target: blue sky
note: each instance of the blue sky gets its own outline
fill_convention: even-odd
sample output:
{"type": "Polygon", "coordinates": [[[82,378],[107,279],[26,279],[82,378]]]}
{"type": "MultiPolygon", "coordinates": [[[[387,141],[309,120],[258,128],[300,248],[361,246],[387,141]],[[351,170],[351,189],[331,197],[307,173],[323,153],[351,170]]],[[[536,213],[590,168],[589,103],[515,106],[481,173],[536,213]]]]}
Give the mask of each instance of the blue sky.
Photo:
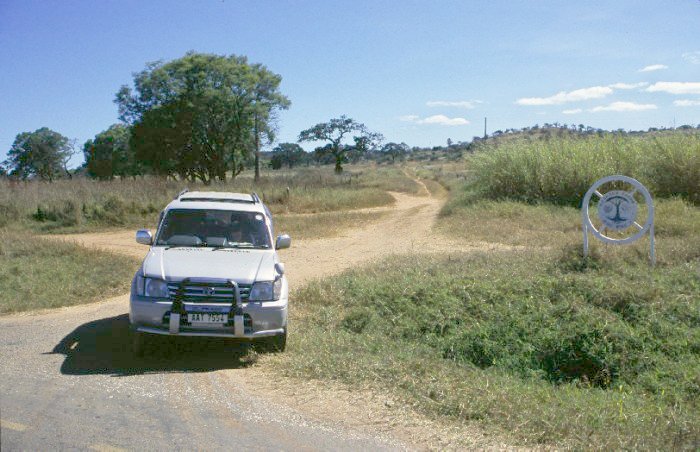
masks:
{"type": "Polygon", "coordinates": [[[302,128],[345,114],[384,134],[387,140],[422,146],[442,145],[449,139],[463,142],[483,133],[483,117],[488,117],[489,132],[553,122],[582,124],[608,129],[642,129],[700,123],[700,0],[616,1],[361,1],[245,1],[223,0],[155,1],[0,0],[0,162],[18,133],[48,127],[82,143],[118,121],[114,93],[149,61],[176,59],[189,50],[213,53],[246,55],[251,62],[260,62],[283,77],[281,89],[292,101],[291,108],[280,115],[279,141],[294,141],[302,128]]]}

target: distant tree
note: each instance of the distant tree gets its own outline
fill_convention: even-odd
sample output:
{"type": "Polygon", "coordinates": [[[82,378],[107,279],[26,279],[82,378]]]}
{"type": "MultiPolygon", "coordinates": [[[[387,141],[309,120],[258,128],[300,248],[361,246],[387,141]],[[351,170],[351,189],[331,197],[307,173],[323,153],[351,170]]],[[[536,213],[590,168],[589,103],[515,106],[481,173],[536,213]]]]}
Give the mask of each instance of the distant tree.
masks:
{"type": "Polygon", "coordinates": [[[409,146],[405,143],[399,144],[392,142],[386,144],[381,148],[381,152],[391,158],[393,164],[397,158],[401,159],[408,154],[410,150],[409,146]]]}
{"type": "Polygon", "coordinates": [[[331,144],[327,144],[327,145],[315,148],[311,155],[311,157],[316,164],[319,165],[333,164],[336,160],[332,154],[331,149],[332,148],[331,144]]]}
{"type": "Polygon", "coordinates": [[[74,152],[74,142],[59,133],[45,127],[32,132],[24,132],[17,135],[11,148],[8,152],[8,159],[3,163],[10,175],[24,179],[35,176],[43,180],[52,181],[63,173],[70,174],[67,168],[68,161],[74,152]]]}
{"type": "Polygon", "coordinates": [[[124,124],[114,124],[104,131],[96,135],[94,140],[90,139],[83,145],[83,151],[86,164],[86,169],[88,176],[101,179],[111,179],[117,176],[123,177],[125,176],[134,175],[138,173],[136,166],[135,157],[129,145],[131,131],[130,127],[124,124]]]}
{"type": "Polygon", "coordinates": [[[133,125],[130,144],[138,160],[156,174],[202,180],[206,185],[214,179],[225,180],[227,170],[231,170],[234,178],[242,170],[250,155],[259,152],[262,140],[274,137],[274,111],[289,107],[289,100],[279,92],[280,77],[259,64],[249,65],[245,56],[222,56],[189,52],[184,57],[167,63],[157,62],[148,64],[144,70],[134,75],[134,92],[127,86],[122,86],[116,96],[121,120],[133,125]]]}
{"type": "Polygon", "coordinates": [[[292,168],[296,165],[301,163],[308,158],[308,156],[301,146],[296,143],[281,143],[273,149],[272,163],[273,162],[272,168],[275,169],[280,169],[282,165],[286,165],[290,168],[292,168]]]}
{"type": "Polygon", "coordinates": [[[299,133],[298,142],[313,141],[328,141],[329,145],[321,149],[333,156],[335,160],[335,173],[343,173],[342,164],[346,162],[347,154],[354,147],[343,144],[343,140],[353,134],[352,138],[355,144],[354,148],[359,152],[364,152],[368,149],[373,146],[381,139],[381,135],[368,131],[364,124],[359,123],[343,115],[339,118],[335,118],[326,123],[320,123],[299,133]]]}

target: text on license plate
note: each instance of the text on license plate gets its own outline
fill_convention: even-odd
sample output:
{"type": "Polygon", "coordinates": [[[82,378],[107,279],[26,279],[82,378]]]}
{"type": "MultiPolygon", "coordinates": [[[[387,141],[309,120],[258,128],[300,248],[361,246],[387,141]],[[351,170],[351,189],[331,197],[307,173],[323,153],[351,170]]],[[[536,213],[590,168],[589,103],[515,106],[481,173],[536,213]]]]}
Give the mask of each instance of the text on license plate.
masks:
{"type": "Polygon", "coordinates": [[[225,313],[188,313],[188,322],[195,324],[195,323],[222,324],[226,323],[228,320],[228,315],[225,313]]]}

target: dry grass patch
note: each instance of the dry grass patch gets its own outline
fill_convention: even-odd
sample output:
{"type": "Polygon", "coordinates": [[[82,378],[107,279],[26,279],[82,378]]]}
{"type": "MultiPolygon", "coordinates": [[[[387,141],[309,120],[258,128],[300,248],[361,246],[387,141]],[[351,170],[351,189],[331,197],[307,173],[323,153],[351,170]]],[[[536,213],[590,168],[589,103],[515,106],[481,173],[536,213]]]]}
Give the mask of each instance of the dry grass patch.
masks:
{"type": "Polygon", "coordinates": [[[28,234],[0,229],[0,314],[88,303],[128,292],[132,277],[140,262],[136,259],[102,251],[88,249],[75,244],[43,239],[28,234]]]}

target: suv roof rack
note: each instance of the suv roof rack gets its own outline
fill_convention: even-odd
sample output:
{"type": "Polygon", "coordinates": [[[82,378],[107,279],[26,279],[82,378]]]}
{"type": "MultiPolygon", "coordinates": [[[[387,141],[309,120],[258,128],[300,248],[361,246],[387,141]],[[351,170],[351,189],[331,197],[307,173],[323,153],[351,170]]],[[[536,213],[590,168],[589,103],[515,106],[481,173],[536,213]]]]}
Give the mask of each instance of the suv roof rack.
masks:
{"type": "Polygon", "coordinates": [[[174,199],[174,200],[178,200],[181,196],[188,192],[189,192],[189,190],[188,188],[184,188],[174,199]]]}
{"type": "Polygon", "coordinates": [[[254,203],[260,203],[260,199],[257,194],[258,193],[252,192],[251,195],[252,198],[254,203]]]}

